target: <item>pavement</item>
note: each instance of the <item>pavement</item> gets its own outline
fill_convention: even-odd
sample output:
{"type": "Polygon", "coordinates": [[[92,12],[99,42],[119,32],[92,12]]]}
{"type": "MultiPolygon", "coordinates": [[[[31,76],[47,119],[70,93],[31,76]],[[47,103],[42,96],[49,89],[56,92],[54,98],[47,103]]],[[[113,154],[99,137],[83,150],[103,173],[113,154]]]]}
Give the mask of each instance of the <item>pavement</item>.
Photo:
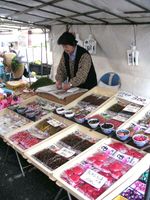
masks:
{"type": "MultiPolygon", "coordinates": [[[[16,155],[14,150],[10,147],[9,148],[8,154],[6,157],[6,153],[8,149],[8,145],[0,138],[0,200],[55,200],[56,195],[57,195],[60,190],[60,188],[44,174],[34,167],[32,166],[28,167],[24,170],[25,174],[25,176],[22,175],[16,155]]],[[[69,200],[67,193],[64,189],[56,200],[69,200]]],[[[25,159],[24,160],[20,154],[20,159],[23,167],[24,166],[28,166],[29,164],[25,159]]],[[[71,196],[71,200],[75,200],[77,199],[71,196]]]]}

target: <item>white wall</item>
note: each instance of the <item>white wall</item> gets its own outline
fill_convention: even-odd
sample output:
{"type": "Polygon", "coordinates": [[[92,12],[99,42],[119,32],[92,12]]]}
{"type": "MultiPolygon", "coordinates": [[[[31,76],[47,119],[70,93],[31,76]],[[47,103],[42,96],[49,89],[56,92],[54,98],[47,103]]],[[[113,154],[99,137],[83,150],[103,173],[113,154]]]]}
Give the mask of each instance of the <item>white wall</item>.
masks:
{"type": "MultiPolygon", "coordinates": [[[[97,55],[92,56],[95,67],[97,74],[98,79],[106,72],[112,71],[116,72],[120,75],[122,84],[122,89],[133,93],[138,95],[142,95],[150,98],[150,72],[149,68],[150,62],[150,25],[145,25],[137,26],[135,30],[136,30],[136,34],[137,48],[140,53],[139,56],[139,66],[127,66],[127,51],[130,47],[131,44],[134,40],[134,31],[133,26],[128,26],[122,25],[124,26],[72,26],[70,30],[74,32],[79,34],[81,40],[88,38],[89,34],[93,35],[97,42],[97,55]]],[[[53,71],[53,75],[55,74],[59,61],[61,54],[63,49],[57,45],[57,40],[60,35],[65,31],[65,27],[60,26],[56,26],[52,28],[51,38],[52,36],[54,66],[53,71]]]]}

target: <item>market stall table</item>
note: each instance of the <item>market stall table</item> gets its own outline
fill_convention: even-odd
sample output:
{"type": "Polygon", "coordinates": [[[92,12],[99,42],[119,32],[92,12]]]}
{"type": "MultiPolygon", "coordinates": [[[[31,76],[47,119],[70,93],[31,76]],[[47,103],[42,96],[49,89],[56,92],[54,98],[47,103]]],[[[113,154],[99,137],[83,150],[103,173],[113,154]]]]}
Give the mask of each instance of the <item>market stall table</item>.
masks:
{"type": "Polygon", "coordinates": [[[56,97],[51,94],[44,93],[40,92],[37,92],[37,95],[47,99],[55,102],[60,104],[67,105],[68,104],[79,97],[85,93],[85,92],[75,94],[71,94],[73,95],[67,97],[63,99],[60,99],[56,97]]]}
{"type": "Polygon", "coordinates": [[[70,89],[66,91],[62,90],[57,90],[55,85],[49,85],[51,86],[47,86],[39,88],[36,91],[38,95],[51,100],[52,101],[65,105],[69,104],[69,103],[73,102],[73,104],[78,102],[74,101],[77,99],[77,101],[82,99],[82,97],[86,97],[87,95],[94,94],[100,94],[104,96],[110,97],[114,95],[117,91],[117,90],[106,88],[101,87],[97,86],[88,91],[87,89],[77,88],[78,87],[72,88],[70,88],[70,89]]]}

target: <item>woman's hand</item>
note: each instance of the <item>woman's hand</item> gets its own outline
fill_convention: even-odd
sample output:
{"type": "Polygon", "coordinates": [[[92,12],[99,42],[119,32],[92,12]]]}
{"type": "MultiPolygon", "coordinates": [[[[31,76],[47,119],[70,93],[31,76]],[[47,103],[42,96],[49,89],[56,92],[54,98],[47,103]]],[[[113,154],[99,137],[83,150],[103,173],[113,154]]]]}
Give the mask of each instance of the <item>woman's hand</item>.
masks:
{"type": "Polygon", "coordinates": [[[56,88],[58,89],[62,89],[62,82],[58,81],[56,81],[56,88]]]}
{"type": "Polygon", "coordinates": [[[64,83],[62,87],[62,89],[66,90],[70,89],[71,86],[70,83],[64,83]]]}

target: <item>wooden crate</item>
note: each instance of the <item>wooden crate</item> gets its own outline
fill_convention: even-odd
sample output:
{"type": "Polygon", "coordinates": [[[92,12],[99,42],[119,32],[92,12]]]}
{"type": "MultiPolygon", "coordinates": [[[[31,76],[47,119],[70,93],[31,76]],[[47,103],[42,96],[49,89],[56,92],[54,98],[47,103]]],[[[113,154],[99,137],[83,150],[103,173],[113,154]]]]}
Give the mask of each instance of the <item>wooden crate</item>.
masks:
{"type": "MultiPolygon", "coordinates": [[[[68,183],[62,178],[61,177],[62,172],[73,167],[85,160],[97,151],[97,149],[101,147],[104,143],[108,145],[109,144],[112,142],[119,142],[115,140],[110,138],[105,140],[104,139],[103,143],[99,143],[95,144],[94,148],[92,148],[87,152],[83,155],[81,156],[73,162],[72,161],[69,165],[65,165],[61,167],[61,169],[55,171],[53,175],[57,181],[56,182],[58,185],[66,190],[78,199],[83,200],[90,200],[90,198],[86,196],[74,187],[68,183]]],[[[95,199],[98,200],[102,200],[115,190],[122,184],[132,177],[132,175],[140,169],[140,173],[144,172],[147,167],[148,166],[144,167],[143,166],[145,162],[149,162],[150,158],[150,154],[146,154],[146,153],[141,151],[145,156],[128,171],[119,179],[113,184],[97,198],[95,199]]],[[[131,148],[128,144],[127,146],[130,148],[131,148]]],[[[136,149],[136,150],[138,149],[134,148],[132,149],[136,149]]],[[[111,199],[112,198],[108,199],[111,200],[111,199]]]]}
{"type": "MultiPolygon", "coordinates": [[[[103,136],[103,135],[93,131],[91,132],[85,127],[75,124],[71,125],[73,126],[68,127],[64,130],[60,132],[54,137],[45,141],[44,141],[40,144],[36,146],[36,147],[26,151],[24,155],[27,159],[29,163],[31,163],[40,170],[48,176],[53,180],[55,180],[53,176],[54,170],[49,169],[49,168],[32,156],[36,153],[53,145],[63,138],[71,134],[76,131],[80,131],[82,133],[87,135],[88,136],[92,137],[94,139],[99,139],[101,143],[106,137],[103,136]]],[[[90,147],[83,152],[79,154],[74,158],[70,160],[66,163],[64,164],[70,165],[71,162],[75,162],[72,160],[74,160],[82,155],[83,153],[88,151],[88,150],[93,147],[90,147]]],[[[58,170],[62,167],[61,166],[57,168],[58,170]]],[[[97,144],[92,145],[93,146],[97,144]]]]}
{"type": "Polygon", "coordinates": [[[7,116],[6,115],[5,120],[3,119],[1,119],[0,127],[2,128],[3,127],[1,126],[6,127],[7,131],[6,132],[8,133],[3,132],[3,130],[0,131],[0,137],[4,138],[7,134],[12,133],[10,132],[18,131],[23,127],[25,126],[33,123],[32,121],[24,117],[19,115],[20,114],[15,113],[7,108],[6,108],[2,110],[1,109],[0,116],[1,117],[3,118],[6,114],[7,116]],[[15,117],[18,118],[18,121],[15,122],[21,122],[21,120],[24,122],[22,126],[19,126],[18,124],[18,126],[14,124],[13,120],[12,123],[12,127],[9,126],[11,125],[8,126],[9,116],[13,116],[14,119],[15,117]]]}
{"type": "Polygon", "coordinates": [[[58,136],[60,131],[53,135],[48,137],[48,138],[43,139],[38,143],[34,145],[27,149],[24,149],[20,147],[20,146],[10,139],[10,137],[17,133],[18,132],[28,130],[35,127],[38,123],[44,121],[42,120],[47,119],[51,117],[52,118],[57,120],[66,125],[67,128],[68,126],[72,125],[72,122],[56,115],[52,113],[49,113],[51,114],[45,116],[45,117],[38,121],[29,125],[27,125],[21,128],[17,131],[16,130],[12,132],[7,134],[8,135],[4,136],[4,139],[3,140],[10,146],[18,152],[24,157],[24,152],[30,149],[34,148],[38,145],[45,141],[50,139],[51,138],[55,137],[57,134],[58,136]]]}

